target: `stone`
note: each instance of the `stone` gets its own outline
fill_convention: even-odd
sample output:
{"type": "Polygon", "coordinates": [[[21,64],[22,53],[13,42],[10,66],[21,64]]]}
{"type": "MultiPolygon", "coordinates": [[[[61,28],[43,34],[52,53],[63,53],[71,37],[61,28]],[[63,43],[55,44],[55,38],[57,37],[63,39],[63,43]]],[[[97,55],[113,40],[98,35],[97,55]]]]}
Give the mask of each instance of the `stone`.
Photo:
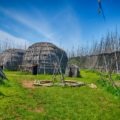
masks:
{"type": "Polygon", "coordinates": [[[95,89],[98,87],[94,84],[92,83],[87,85],[90,86],[88,87],[95,89]]]}

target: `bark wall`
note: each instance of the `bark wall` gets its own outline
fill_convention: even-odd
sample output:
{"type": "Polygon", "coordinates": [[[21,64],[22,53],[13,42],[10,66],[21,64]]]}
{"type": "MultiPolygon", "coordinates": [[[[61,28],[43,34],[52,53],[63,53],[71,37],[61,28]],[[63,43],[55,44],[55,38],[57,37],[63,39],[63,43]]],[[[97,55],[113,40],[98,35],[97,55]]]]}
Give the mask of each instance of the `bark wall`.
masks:
{"type": "Polygon", "coordinates": [[[3,66],[4,69],[13,70],[18,70],[19,69],[19,65],[21,65],[22,64],[23,56],[25,52],[24,50],[18,49],[10,49],[6,50],[0,54],[0,66],[3,66]]]}
{"type": "Polygon", "coordinates": [[[22,67],[22,70],[27,71],[32,71],[32,66],[37,65],[38,67],[38,73],[47,74],[53,74],[54,69],[55,67],[59,67],[59,64],[61,68],[63,73],[65,72],[66,67],[68,59],[66,54],[65,51],[59,48],[53,44],[51,43],[43,42],[39,42],[41,43],[36,43],[29,47],[26,52],[24,56],[22,67]]]}

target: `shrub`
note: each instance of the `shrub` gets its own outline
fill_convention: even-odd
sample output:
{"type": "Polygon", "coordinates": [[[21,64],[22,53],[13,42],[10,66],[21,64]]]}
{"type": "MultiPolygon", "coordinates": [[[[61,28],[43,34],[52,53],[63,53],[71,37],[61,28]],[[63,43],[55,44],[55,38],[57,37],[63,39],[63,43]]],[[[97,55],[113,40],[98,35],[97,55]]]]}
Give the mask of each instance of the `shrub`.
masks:
{"type": "Polygon", "coordinates": [[[112,85],[108,80],[101,78],[103,79],[99,79],[98,82],[98,83],[103,87],[109,92],[116,96],[119,96],[120,98],[120,88],[114,87],[112,85]]]}
{"type": "Polygon", "coordinates": [[[115,80],[120,80],[120,75],[117,75],[115,78],[115,80]]]}

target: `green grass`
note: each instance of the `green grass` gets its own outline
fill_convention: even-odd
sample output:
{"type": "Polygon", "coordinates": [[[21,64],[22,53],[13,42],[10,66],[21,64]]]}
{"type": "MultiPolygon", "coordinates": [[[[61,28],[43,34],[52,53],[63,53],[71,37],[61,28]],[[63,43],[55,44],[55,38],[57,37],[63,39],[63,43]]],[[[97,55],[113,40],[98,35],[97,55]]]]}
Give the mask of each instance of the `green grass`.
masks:
{"type": "Polygon", "coordinates": [[[119,98],[108,92],[100,86],[98,85],[97,81],[100,77],[94,72],[89,71],[87,70],[83,70],[85,71],[81,71],[82,78],[65,78],[68,80],[72,80],[83,81],[86,83],[93,83],[97,84],[98,89],[93,89],[86,86],[74,88],[70,87],[38,87],[34,89],[32,89],[24,88],[21,83],[25,80],[36,80],[34,79],[46,80],[51,79],[51,75],[40,75],[34,76],[26,73],[5,71],[6,74],[8,79],[9,80],[5,82],[5,84],[0,85],[0,120],[120,120],[120,98],[119,98]]]}

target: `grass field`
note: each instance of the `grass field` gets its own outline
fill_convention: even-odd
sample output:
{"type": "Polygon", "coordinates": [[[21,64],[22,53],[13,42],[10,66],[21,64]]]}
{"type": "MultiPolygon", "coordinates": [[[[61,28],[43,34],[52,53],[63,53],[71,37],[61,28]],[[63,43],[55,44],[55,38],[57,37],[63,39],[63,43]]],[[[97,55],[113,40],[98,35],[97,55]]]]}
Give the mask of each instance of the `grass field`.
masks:
{"type": "Polygon", "coordinates": [[[99,77],[96,73],[88,71],[81,71],[82,78],[65,78],[68,80],[72,80],[83,81],[86,83],[94,83],[97,85],[97,89],[93,89],[88,87],[89,86],[75,87],[45,87],[27,88],[23,87],[22,82],[25,81],[33,81],[36,79],[42,80],[46,80],[51,79],[51,75],[42,75],[32,76],[32,75],[19,72],[13,72],[7,71],[5,72],[6,74],[8,79],[9,80],[5,82],[5,84],[0,85],[0,120],[120,120],[120,98],[116,96],[115,96],[107,91],[96,82],[99,78],[99,77]]]}

